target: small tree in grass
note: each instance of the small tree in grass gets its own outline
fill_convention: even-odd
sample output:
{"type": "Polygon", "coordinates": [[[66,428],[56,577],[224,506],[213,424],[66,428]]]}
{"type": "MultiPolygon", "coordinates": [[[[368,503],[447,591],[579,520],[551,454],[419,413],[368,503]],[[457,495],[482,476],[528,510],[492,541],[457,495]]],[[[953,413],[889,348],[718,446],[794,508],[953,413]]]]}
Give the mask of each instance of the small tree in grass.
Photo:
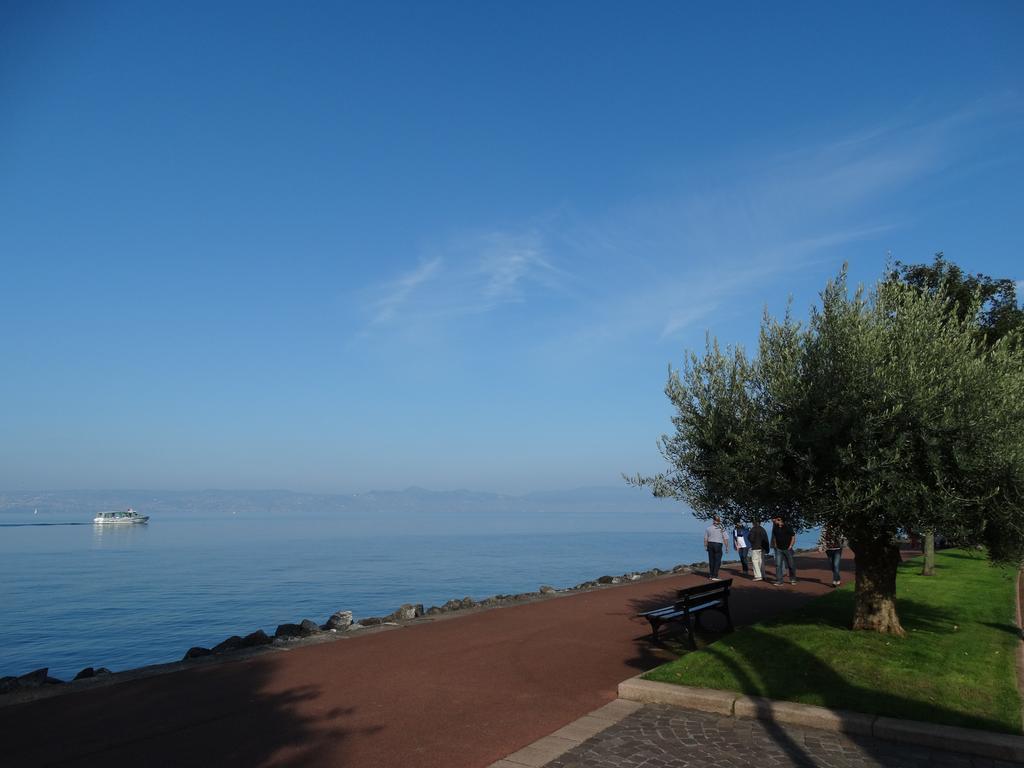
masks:
{"type": "Polygon", "coordinates": [[[844,272],[826,288],[806,325],[787,317],[763,320],[757,357],[749,359],[742,349],[723,350],[710,339],[703,357],[692,353],[682,371],[670,371],[666,392],[675,407],[674,434],[661,437],[660,448],[670,467],[659,475],[627,478],[630,482],[688,502],[701,519],[718,513],[733,521],[781,514],[800,528],[829,524],[844,532],[856,556],[854,628],[902,634],[895,603],[896,571],[900,556],[894,539],[902,528],[958,530],[969,540],[986,544],[994,560],[1020,560],[1024,547],[1024,355],[1012,334],[989,347],[980,339],[974,314],[951,314],[942,298],[893,281],[879,283],[871,293],[848,291],[844,272]]]}

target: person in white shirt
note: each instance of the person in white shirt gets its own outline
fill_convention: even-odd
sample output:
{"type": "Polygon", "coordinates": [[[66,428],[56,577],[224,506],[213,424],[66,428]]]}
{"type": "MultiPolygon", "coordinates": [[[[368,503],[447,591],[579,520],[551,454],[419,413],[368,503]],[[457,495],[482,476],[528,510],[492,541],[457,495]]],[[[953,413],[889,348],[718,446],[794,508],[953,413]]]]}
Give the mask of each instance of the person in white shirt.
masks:
{"type": "Polygon", "coordinates": [[[746,576],[749,572],[749,555],[750,551],[749,544],[749,531],[742,523],[735,526],[732,535],[732,543],[735,548],[740,559],[743,574],[746,576]]]}

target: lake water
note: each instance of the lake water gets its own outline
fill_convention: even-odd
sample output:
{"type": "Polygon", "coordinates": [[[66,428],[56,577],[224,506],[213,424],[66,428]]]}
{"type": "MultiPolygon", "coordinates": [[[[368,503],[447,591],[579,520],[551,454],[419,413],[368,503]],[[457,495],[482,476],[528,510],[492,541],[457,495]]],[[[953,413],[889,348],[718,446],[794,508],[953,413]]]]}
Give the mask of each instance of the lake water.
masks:
{"type": "Polygon", "coordinates": [[[232,634],[245,634],[261,627],[270,634],[278,624],[309,618],[321,623],[336,610],[351,610],[359,617],[386,615],[405,602],[439,605],[452,598],[535,591],[542,583],[564,588],[597,577],[705,560],[700,533],[628,533],[347,536],[344,521],[327,517],[289,515],[259,519],[217,516],[162,517],[145,525],[97,528],[90,523],[35,524],[32,515],[0,516],[0,676],[21,674],[48,665],[51,674],[67,680],[84,666],[105,666],[115,671],[179,659],[191,645],[211,646],[232,634]]]}

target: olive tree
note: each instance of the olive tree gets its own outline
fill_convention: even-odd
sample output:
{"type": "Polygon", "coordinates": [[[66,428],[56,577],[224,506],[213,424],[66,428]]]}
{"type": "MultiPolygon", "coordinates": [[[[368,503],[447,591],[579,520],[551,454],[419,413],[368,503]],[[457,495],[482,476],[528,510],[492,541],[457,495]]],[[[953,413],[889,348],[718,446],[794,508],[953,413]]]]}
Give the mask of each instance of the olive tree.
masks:
{"type": "Polygon", "coordinates": [[[993,559],[1019,561],[1024,544],[1024,357],[1012,334],[990,346],[980,339],[974,315],[950,313],[943,298],[891,281],[880,282],[871,292],[848,290],[844,272],[825,289],[806,323],[764,317],[756,357],[749,358],[741,348],[724,350],[710,339],[704,355],[690,354],[682,370],[670,370],[666,393],[675,407],[673,434],[662,436],[659,446],[669,468],[658,475],[627,478],[633,484],[650,486],[655,494],[687,501],[701,519],[718,514],[731,521],[781,515],[800,528],[829,524],[845,533],[854,552],[856,570],[854,628],[902,634],[895,602],[896,572],[900,557],[895,539],[901,530],[937,528],[962,531],[967,539],[987,544],[993,559]]]}

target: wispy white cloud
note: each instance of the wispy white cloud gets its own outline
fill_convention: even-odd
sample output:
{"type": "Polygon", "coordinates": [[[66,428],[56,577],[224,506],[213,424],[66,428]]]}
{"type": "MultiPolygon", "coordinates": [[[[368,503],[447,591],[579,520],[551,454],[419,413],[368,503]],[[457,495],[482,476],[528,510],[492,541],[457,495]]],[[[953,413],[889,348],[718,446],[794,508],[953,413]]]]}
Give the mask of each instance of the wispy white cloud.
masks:
{"type": "Polygon", "coordinates": [[[975,115],[975,106],[928,121],[902,119],[761,160],[749,161],[728,179],[714,179],[695,192],[673,200],[639,201],[606,215],[598,225],[580,224],[565,242],[589,255],[591,271],[608,273],[607,263],[628,271],[628,278],[591,285],[594,290],[583,292],[590,300],[579,312],[580,322],[551,343],[561,349],[594,349],[631,340],[672,341],[740,302],[765,300],[764,286],[784,275],[809,269],[827,260],[835,267],[849,252],[849,244],[875,240],[910,223],[910,216],[892,204],[897,194],[934,176],[956,161],[958,129],[975,115]]]}
{"type": "Polygon", "coordinates": [[[508,304],[527,301],[535,291],[555,289],[567,273],[555,267],[546,256],[542,238],[537,233],[513,234],[502,231],[456,238],[443,249],[443,254],[422,262],[415,268],[371,290],[371,298],[366,304],[372,327],[404,327],[410,324],[489,312],[508,304]]]}
{"type": "Polygon", "coordinates": [[[442,262],[440,256],[422,263],[414,269],[400,276],[390,283],[384,286],[379,297],[373,301],[373,313],[372,324],[378,325],[386,323],[396,318],[409,300],[411,295],[421,286],[429,281],[440,269],[442,262]]]}
{"type": "Polygon", "coordinates": [[[914,118],[913,110],[882,123],[781,153],[723,161],[712,178],[688,174],[684,192],[673,198],[627,200],[604,212],[578,216],[563,211],[521,231],[479,233],[458,237],[430,251],[430,257],[378,289],[368,306],[373,328],[397,328],[491,312],[507,306],[558,295],[560,301],[544,305],[552,314],[546,344],[554,356],[569,350],[602,352],[609,344],[673,342],[740,304],[759,303],[779,292],[773,285],[784,275],[816,268],[827,261],[831,270],[855,253],[849,245],[873,241],[881,259],[886,234],[914,223],[911,214],[899,205],[899,194],[961,163],[964,125],[1003,108],[999,102],[974,104],[955,112],[923,120],[914,118]]]}
{"type": "Polygon", "coordinates": [[[671,203],[637,204],[616,227],[601,226],[600,240],[617,242],[608,250],[627,253],[637,248],[636,231],[643,231],[644,262],[648,273],[614,302],[603,302],[598,320],[577,331],[584,338],[619,338],[645,332],[662,341],[681,335],[741,296],[764,295],[759,289],[786,273],[802,270],[824,259],[833,259],[849,244],[874,240],[909,223],[910,216],[893,205],[894,195],[943,171],[957,160],[958,129],[990,108],[973,104],[967,109],[929,121],[900,120],[751,164],[749,170],[671,203]]]}
{"type": "Polygon", "coordinates": [[[679,331],[685,329],[702,320],[716,310],[721,303],[716,300],[697,302],[675,307],[668,310],[668,317],[661,331],[660,340],[670,337],[679,331]]]}
{"type": "Polygon", "coordinates": [[[503,233],[496,233],[484,237],[485,244],[477,266],[484,283],[480,292],[481,309],[486,310],[510,301],[522,301],[529,285],[552,287],[562,272],[554,268],[544,256],[540,239],[537,235],[513,236],[503,233]]]}

